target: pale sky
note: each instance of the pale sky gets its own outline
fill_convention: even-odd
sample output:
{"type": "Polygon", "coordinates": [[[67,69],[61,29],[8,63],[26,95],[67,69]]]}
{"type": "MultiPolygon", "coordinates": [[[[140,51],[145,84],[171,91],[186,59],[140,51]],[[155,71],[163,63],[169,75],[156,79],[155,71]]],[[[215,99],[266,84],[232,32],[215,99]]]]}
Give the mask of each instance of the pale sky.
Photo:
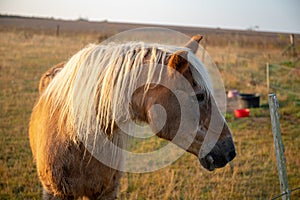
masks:
{"type": "Polygon", "coordinates": [[[131,22],[156,24],[177,25],[204,27],[214,27],[240,29],[244,30],[248,28],[258,26],[258,30],[300,33],[300,0],[0,0],[0,14],[22,15],[26,16],[45,17],[53,17],[59,19],[78,19],[79,17],[91,20],[106,20],[114,22],[131,22]]]}

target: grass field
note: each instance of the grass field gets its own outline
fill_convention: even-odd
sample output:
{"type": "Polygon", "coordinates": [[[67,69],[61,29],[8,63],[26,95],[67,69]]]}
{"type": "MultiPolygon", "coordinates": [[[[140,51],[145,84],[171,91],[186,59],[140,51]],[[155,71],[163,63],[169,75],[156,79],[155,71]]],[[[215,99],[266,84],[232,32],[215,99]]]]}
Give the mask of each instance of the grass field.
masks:
{"type": "MultiPolygon", "coordinates": [[[[276,90],[280,103],[281,125],[286,154],[288,178],[290,189],[300,187],[300,96],[299,92],[300,84],[300,63],[294,62],[295,58],[280,55],[281,51],[287,46],[281,45],[272,45],[271,40],[266,44],[258,40],[252,40],[243,35],[243,39],[247,45],[242,45],[234,34],[225,36],[229,39],[220,46],[212,37],[213,43],[207,43],[207,49],[211,56],[216,62],[222,75],[226,89],[236,88],[243,92],[256,92],[262,94],[260,108],[252,109],[250,118],[236,119],[230,111],[226,116],[232,130],[237,152],[237,156],[231,164],[213,172],[209,172],[202,168],[195,157],[187,153],[171,165],[155,172],[140,174],[131,174],[125,173],[121,182],[120,199],[270,199],[280,193],[275,154],[268,107],[265,77],[265,63],[269,62],[274,65],[271,69],[271,86],[283,88],[276,90]]],[[[40,199],[42,190],[36,172],[29,145],[28,134],[28,124],[31,110],[38,95],[38,82],[41,74],[53,65],[67,59],[77,51],[89,43],[98,42],[99,34],[93,33],[62,34],[58,37],[52,34],[36,33],[27,29],[21,30],[1,29],[0,34],[0,190],[0,199],[40,199]]],[[[300,199],[300,189],[292,193],[292,199],[300,199]]],[[[288,37],[274,39],[274,41],[286,39],[288,45],[288,37]]]]}

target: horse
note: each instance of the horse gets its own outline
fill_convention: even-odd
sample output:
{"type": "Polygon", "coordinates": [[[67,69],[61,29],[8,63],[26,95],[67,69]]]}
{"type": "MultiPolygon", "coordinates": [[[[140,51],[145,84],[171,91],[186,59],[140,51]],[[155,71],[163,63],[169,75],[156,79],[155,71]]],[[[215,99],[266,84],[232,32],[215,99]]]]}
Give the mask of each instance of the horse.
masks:
{"type": "Polygon", "coordinates": [[[196,34],[182,47],[167,46],[156,44],[148,44],[141,42],[130,42],[122,44],[91,44],[79,51],[66,62],[57,65],[47,71],[40,80],[39,90],[40,94],[33,108],[30,120],[29,129],[30,144],[38,175],[43,187],[43,199],[75,199],[79,198],[98,199],[116,199],[121,178],[123,173],[122,168],[124,164],[123,154],[117,149],[125,147],[127,135],[120,124],[127,121],[136,121],[148,124],[155,135],[171,142],[188,152],[196,156],[205,169],[212,171],[216,168],[222,168],[236,156],[234,145],[231,132],[222,114],[218,111],[211,87],[207,82],[206,75],[200,74],[196,79],[195,72],[196,65],[202,65],[195,55],[202,36],[196,34]],[[215,143],[208,144],[209,148],[203,153],[202,148],[210,131],[217,136],[215,143]],[[159,110],[152,108],[161,104],[167,116],[162,126],[159,110]],[[99,149],[107,154],[109,162],[105,162],[96,156],[99,149]],[[210,127],[212,121],[221,122],[221,128],[210,127]],[[191,90],[185,88],[179,78],[184,78],[191,90]],[[115,148],[107,148],[106,143],[114,144],[115,148]],[[173,91],[180,95],[180,101],[173,91]],[[181,120],[186,123],[181,127],[181,120]],[[177,134],[180,128],[182,133],[177,134]],[[160,80],[163,84],[157,84],[160,80]]]}

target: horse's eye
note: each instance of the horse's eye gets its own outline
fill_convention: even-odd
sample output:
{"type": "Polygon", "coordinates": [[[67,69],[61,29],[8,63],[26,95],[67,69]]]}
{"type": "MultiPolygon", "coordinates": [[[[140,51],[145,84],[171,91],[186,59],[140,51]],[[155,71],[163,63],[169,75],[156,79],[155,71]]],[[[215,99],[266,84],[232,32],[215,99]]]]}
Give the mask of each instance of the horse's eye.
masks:
{"type": "Polygon", "coordinates": [[[198,84],[194,81],[193,80],[192,85],[193,87],[197,87],[198,84]]]}
{"type": "Polygon", "coordinates": [[[199,103],[204,101],[205,99],[205,94],[203,93],[200,93],[196,94],[196,97],[199,103]]]}
{"type": "Polygon", "coordinates": [[[206,99],[206,95],[205,92],[201,91],[202,92],[199,91],[194,93],[191,95],[191,96],[194,101],[196,101],[196,99],[199,104],[203,103],[206,99]]]}

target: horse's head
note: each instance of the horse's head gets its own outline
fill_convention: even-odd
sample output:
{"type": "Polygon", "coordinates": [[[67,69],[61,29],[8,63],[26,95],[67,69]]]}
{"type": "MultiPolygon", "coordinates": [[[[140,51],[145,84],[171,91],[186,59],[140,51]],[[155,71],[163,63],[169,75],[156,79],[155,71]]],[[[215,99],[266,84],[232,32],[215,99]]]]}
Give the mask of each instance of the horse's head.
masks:
{"type": "Polygon", "coordinates": [[[155,133],[160,137],[168,140],[183,148],[198,157],[202,166],[211,171],[224,166],[235,157],[236,154],[230,130],[224,118],[218,109],[214,98],[207,86],[202,85],[205,81],[195,81],[193,74],[193,65],[188,60],[188,54],[197,52],[198,44],[202,37],[198,35],[193,37],[186,45],[191,51],[185,50],[179,50],[168,56],[164,62],[168,67],[168,74],[173,89],[161,85],[161,86],[150,87],[146,94],[143,94],[137,90],[134,96],[132,105],[137,118],[147,122],[155,133]],[[183,76],[193,91],[186,91],[181,80],[183,76]],[[161,106],[164,107],[164,113],[159,109],[155,109],[161,106]],[[165,114],[166,118],[164,119],[161,118],[165,114]],[[165,121],[162,126],[161,121],[165,121]],[[160,106],[156,107],[158,103],[160,106]]]}

